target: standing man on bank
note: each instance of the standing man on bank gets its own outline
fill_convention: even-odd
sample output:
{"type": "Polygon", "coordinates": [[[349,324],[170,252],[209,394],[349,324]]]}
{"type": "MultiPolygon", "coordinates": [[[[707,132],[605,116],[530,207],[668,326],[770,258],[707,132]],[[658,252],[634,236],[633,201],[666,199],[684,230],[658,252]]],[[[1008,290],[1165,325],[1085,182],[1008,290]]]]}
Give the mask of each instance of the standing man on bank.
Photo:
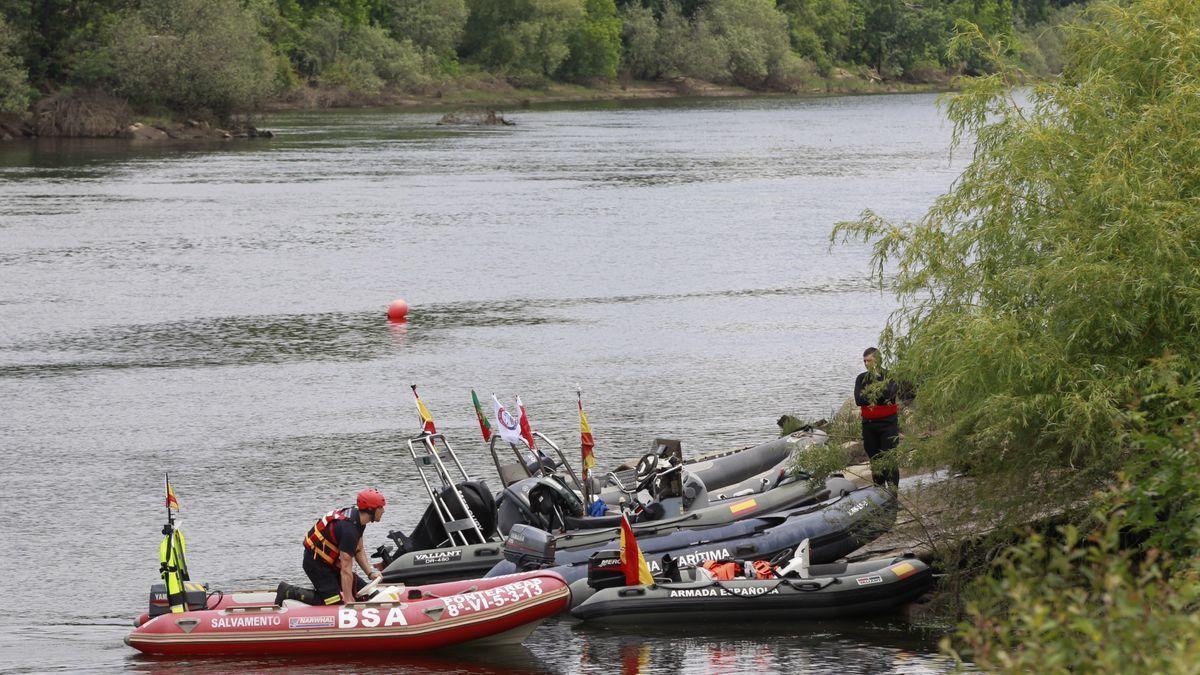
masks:
{"type": "Polygon", "coordinates": [[[898,410],[897,399],[899,388],[896,382],[890,379],[880,364],[880,355],[877,348],[871,347],[863,352],[863,362],[867,370],[856,377],[854,392],[855,403],[860,407],[864,448],[871,462],[873,480],[876,485],[888,485],[894,491],[898,486],[899,470],[893,463],[894,457],[884,455],[897,446],[899,438],[898,410]]]}

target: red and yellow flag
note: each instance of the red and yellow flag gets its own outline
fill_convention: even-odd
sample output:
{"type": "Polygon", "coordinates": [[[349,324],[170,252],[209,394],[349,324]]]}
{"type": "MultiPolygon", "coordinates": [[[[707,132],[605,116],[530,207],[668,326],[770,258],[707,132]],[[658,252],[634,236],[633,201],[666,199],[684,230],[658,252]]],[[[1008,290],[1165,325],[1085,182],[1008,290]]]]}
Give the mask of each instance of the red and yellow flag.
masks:
{"type": "Polygon", "coordinates": [[[423,432],[429,434],[433,434],[437,433],[431,414],[417,393],[416,384],[411,385],[415,401],[418,410],[423,432]]]}
{"type": "Polygon", "coordinates": [[[595,467],[597,463],[594,454],[594,439],[588,422],[582,407],[581,397],[581,393],[577,391],[581,437],[582,469],[583,480],[586,480],[591,469],[595,467]]]}
{"type": "Polygon", "coordinates": [[[180,510],[180,506],[172,487],[168,481],[166,484],[166,492],[165,505],[168,509],[172,509],[177,511],[180,510]]]}
{"type": "Polygon", "coordinates": [[[621,522],[620,555],[621,564],[625,573],[626,585],[650,585],[654,583],[653,577],[644,557],[641,552],[627,517],[623,515],[621,522]]]}

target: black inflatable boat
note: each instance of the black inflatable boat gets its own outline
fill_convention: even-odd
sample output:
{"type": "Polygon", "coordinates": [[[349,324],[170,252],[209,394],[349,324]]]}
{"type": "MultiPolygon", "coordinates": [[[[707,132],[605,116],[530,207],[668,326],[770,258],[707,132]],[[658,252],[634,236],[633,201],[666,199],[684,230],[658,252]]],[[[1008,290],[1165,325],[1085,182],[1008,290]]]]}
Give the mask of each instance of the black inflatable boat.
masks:
{"type": "Polygon", "coordinates": [[[932,584],[932,572],[925,563],[910,556],[851,563],[839,563],[807,566],[805,577],[791,576],[781,578],[716,580],[699,567],[681,571],[676,580],[633,586],[616,585],[594,590],[590,595],[580,586],[589,583],[587,579],[572,583],[572,597],[585,596],[570,612],[574,617],[587,621],[618,624],[663,622],[752,621],[791,619],[831,619],[882,614],[915,600],[924,594],[932,584]]]}

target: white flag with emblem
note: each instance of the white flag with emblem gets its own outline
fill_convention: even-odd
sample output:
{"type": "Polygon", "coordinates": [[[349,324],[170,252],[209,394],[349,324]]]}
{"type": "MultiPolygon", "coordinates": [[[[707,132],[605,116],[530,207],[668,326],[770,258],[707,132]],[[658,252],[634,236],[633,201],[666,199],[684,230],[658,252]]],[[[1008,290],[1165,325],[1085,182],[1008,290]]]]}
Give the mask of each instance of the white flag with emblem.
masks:
{"type": "Polygon", "coordinates": [[[520,425],[519,420],[511,415],[499,401],[495,394],[493,394],[494,408],[494,415],[497,431],[503,440],[511,444],[521,446],[525,444],[521,434],[520,425]]]}

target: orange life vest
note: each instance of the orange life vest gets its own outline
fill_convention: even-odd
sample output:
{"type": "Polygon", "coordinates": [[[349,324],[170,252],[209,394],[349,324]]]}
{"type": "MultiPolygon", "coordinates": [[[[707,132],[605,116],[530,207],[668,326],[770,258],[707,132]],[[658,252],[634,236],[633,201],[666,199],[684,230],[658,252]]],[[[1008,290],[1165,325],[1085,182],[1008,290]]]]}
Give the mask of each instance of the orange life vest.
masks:
{"type": "Polygon", "coordinates": [[[314,557],[336,568],[340,567],[340,549],[333,528],[335,522],[341,520],[347,520],[357,516],[357,509],[351,507],[332,511],[321,517],[309,531],[304,539],[304,547],[313,552],[314,557]]]}
{"type": "Polygon", "coordinates": [[[777,576],[774,568],[768,561],[762,560],[757,560],[752,562],[752,567],[754,574],[754,578],[758,580],[764,580],[773,579],[777,576]]]}
{"type": "Polygon", "coordinates": [[[703,562],[702,567],[710,572],[716,580],[726,581],[734,579],[738,577],[741,571],[741,566],[738,562],[730,561],[710,561],[703,562]]]}

